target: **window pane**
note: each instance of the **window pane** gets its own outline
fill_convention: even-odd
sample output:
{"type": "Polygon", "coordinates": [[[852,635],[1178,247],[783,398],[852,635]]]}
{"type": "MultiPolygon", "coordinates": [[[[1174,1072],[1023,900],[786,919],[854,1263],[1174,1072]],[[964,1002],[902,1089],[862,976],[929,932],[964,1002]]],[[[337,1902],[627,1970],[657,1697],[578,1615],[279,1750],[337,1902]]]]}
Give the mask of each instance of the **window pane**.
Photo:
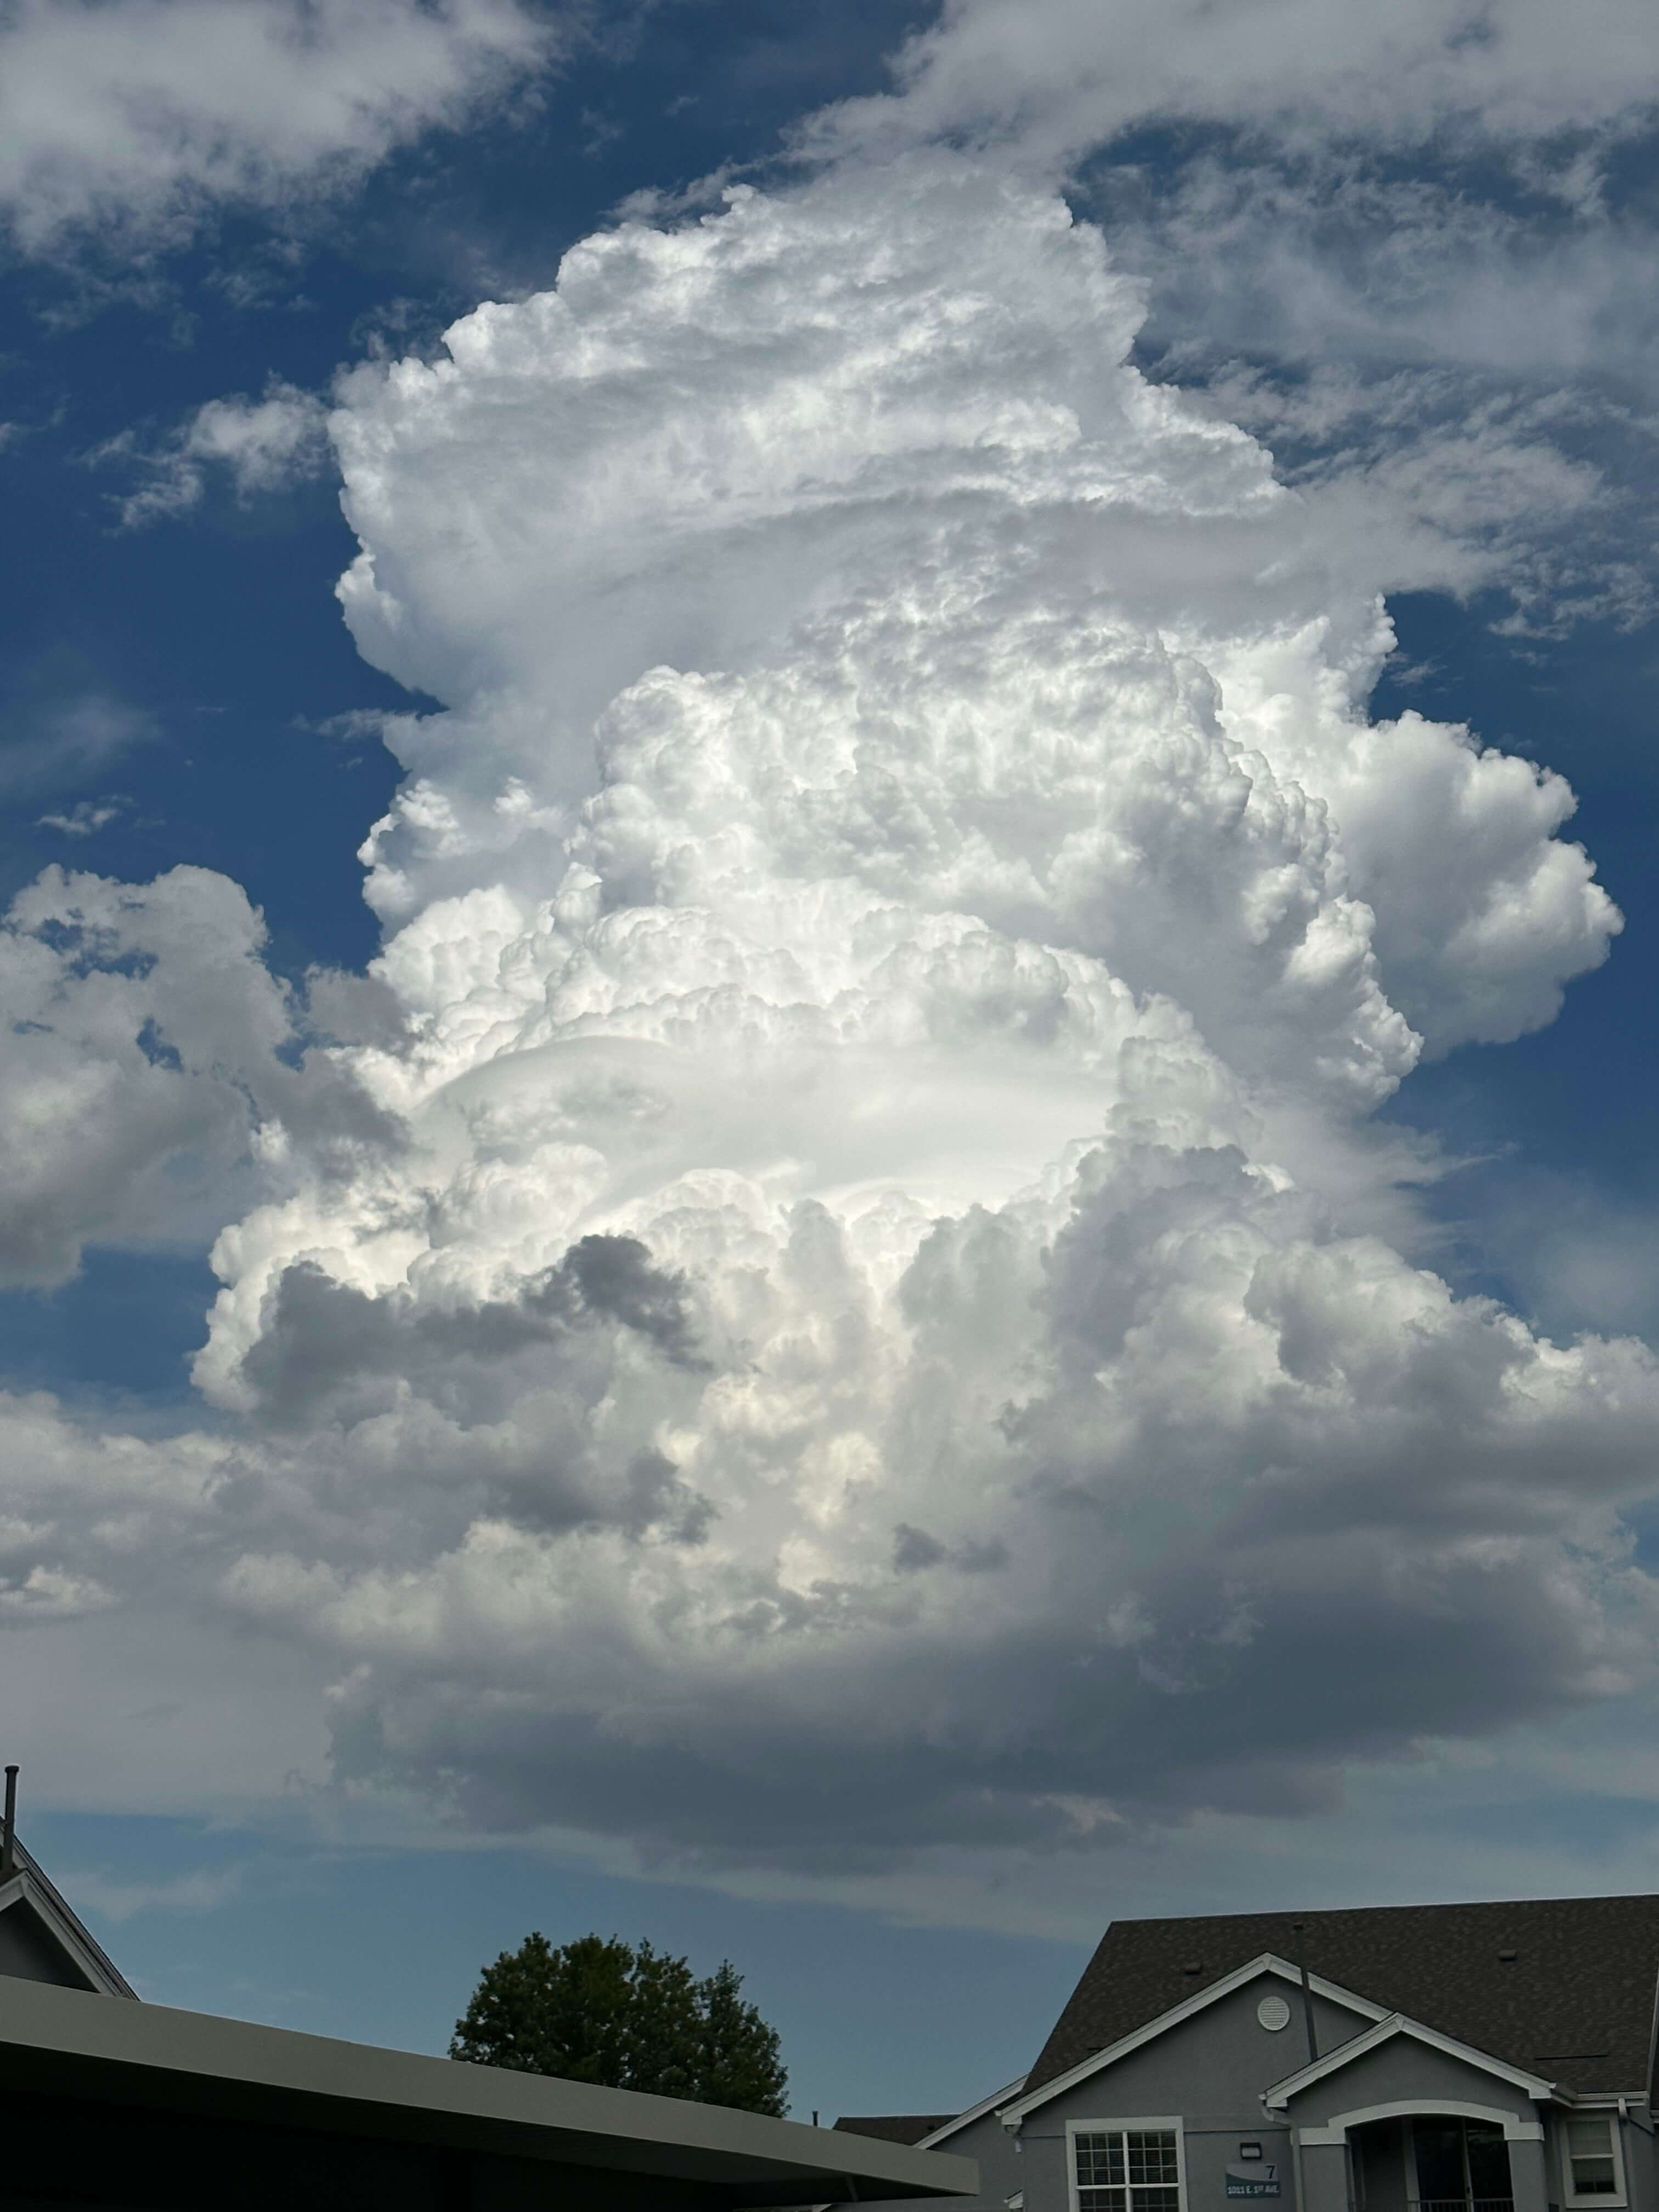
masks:
{"type": "Polygon", "coordinates": [[[1119,2134],[1092,2133],[1079,2135],[1075,2139],[1077,2179],[1080,2188],[1109,2185],[1121,2189],[1126,2179],[1122,2136],[1119,2134]]]}
{"type": "Polygon", "coordinates": [[[1573,2194],[1578,2197],[1603,2195],[1611,2196],[1617,2194],[1613,2161],[1610,2154],[1604,2157],[1573,2157],[1571,2160],[1573,2194]]]}
{"type": "Polygon", "coordinates": [[[1610,2118],[1598,2116],[1570,2118],[1566,2124],[1572,2193],[1576,2197],[1617,2195],[1616,2173],[1613,2154],[1610,2118]]]}
{"type": "Polygon", "coordinates": [[[1079,2212],[1127,2212],[1127,2191],[1123,2189],[1102,2186],[1084,2187],[1080,2185],[1079,2191],[1079,2212]]]}
{"type": "Polygon", "coordinates": [[[1134,2185],[1177,2183],[1178,2174],[1175,2134],[1171,2131],[1130,2132],[1127,2137],[1129,2181],[1134,2185]]]}
{"type": "Polygon", "coordinates": [[[1133,2212],[1180,2212],[1178,2187],[1152,2186],[1133,2190],[1133,2212]]]}

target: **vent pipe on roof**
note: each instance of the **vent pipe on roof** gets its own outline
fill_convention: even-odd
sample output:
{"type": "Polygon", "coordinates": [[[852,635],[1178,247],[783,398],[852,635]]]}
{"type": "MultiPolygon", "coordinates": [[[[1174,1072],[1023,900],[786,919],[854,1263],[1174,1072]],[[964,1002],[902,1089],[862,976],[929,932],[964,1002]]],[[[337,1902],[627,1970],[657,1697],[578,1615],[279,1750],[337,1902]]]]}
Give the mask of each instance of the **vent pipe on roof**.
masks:
{"type": "Polygon", "coordinates": [[[1313,2063],[1318,2057],[1311,1989],[1305,1954],[1304,1923],[1291,1923],[1296,1941],[1296,1960],[1300,1978],[1309,2063],[1313,2063]]]}
{"type": "Polygon", "coordinates": [[[15,1853],[14,1850],[16,1787],[19,1767],[15,1763],[5,1765],[3,1822],[0,1828],[0,1882],[9,1879],[14,1870],[15,1853]]]}

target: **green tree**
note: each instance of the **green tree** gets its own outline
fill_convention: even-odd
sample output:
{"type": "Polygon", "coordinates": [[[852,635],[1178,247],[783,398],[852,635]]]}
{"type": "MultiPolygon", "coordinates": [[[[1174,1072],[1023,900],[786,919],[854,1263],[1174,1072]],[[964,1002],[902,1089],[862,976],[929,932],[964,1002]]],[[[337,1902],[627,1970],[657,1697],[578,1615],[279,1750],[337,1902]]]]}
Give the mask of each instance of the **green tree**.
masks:
{"type": "Polygon", "coordinates": [[[699,1982],[684,1958],[590,1935],[556,1948],[534,1931],[515,1952],[503,1953],[485,1969],[450,2044],[452,2057],[781,2116],[786,2109],[787,2075],[776,2033],[741,1995],[742,1978],[729,1961],[699,1982]]]}
{"type": "Polygon", "coordinates": [[[685,1959],[656,1952],[648,1942],[641,1942],[635,1953],[630,2002],[626,2024],[623,2086],[649,2094],[703,2101],[701,2082],[698,1990],[685,1959]]]}
{"type": "Polygon", "coordinates": [[[635,1955],[629,1945],[589,1935],[556,1949],[540,1932],[532,1932],[516,1952],[503,1953],[484,1972],[452,2039],[450,2056],[477,2063],[615,2087],[622,2081],[627,2065],[627,2033],[635,1955]]]}
{"type": "Polygon", "coordinates": [[[787,2071],[781,2061],[779,2034],[764,2021],[757,2007],[741,1997],[742,1978],[729,1961],[723,1961],[718,1972],[698,1984],[698,2005],[701,2031],[698,2071],[700,2101],[780,2116],[786,2111],[787,2071]]]}

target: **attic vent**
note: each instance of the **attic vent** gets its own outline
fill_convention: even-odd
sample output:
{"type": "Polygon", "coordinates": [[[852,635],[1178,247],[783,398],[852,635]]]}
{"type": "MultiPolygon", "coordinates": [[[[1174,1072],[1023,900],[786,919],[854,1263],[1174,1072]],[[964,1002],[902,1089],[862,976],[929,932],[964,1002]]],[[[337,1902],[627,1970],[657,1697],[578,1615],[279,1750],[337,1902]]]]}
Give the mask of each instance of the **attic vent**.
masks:
{"type": "Polygon", "coordinates": [[[1191,1977],[1198,1975],[1202,1970],[1202,1961],[1194,1961],[1184,1965],[1182,1971],[1185,1976],[1191,1977]]]}
{"type": "Polygon", "coordinates": [[[1511,1963],[1516,1960],[1518,1952],[1514,1948],[1502,1948],[1497,1954],[1499,1962],[1511,1963]]]}

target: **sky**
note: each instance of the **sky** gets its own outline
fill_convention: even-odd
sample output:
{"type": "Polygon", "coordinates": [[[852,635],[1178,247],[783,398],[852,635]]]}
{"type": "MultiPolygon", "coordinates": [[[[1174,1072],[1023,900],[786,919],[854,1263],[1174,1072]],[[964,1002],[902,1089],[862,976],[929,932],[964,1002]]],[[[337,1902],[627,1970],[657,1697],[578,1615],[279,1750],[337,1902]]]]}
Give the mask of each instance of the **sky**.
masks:
{"type": "Polygon", "coordinates": [[[1651,1888],[1659,1822],[1659,1179],[1654,1173],[1656,317],[1659,36],[1638,3],[966,0],[931,7],[433,0],[21,0],[0,16],[0,453],[9,515],[1,616],[0,1632],[23,1834],[148,1998],[439,2051],[483,1962],[527,1934],[620,1933],[737,1966],[782,2036],[794,2112],[959,2109],[1024,2070],[1112,1917],[1651,1888]]]}

